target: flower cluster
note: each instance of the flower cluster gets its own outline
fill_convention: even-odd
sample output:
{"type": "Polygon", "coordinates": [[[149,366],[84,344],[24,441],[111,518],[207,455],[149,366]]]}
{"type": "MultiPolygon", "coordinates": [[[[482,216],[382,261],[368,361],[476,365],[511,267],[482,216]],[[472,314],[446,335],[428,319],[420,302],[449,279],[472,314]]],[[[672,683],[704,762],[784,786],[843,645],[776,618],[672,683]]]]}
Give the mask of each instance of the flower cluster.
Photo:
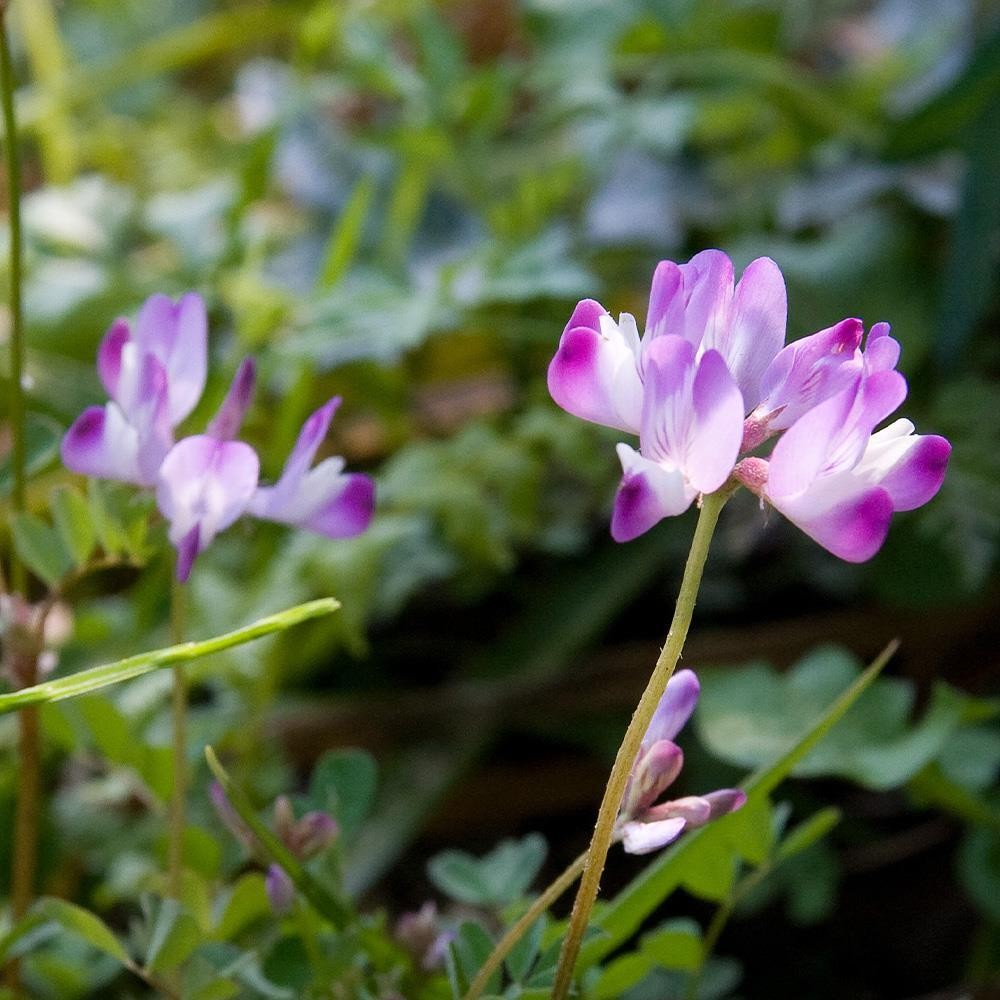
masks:
{"type": "Polygon", "coordinates": [[[111,400],[104,407],[88,407],[69,429],[62,442],[62,458],[68,468],[90,476],[119,480],[155,490],[158,507],[170,523],[169,536],[178,553],[177,576],[184,581],[195,559],[219,533],[245,514],[298,526],[334,538],[351,537],[366,529],[374,509],[374,485],[369,476],[345,473],[342,458],[329,458],[310,468],[340,400],[332,399],[308,418],[275,486],[259,485],[260,463],[254,448],[236,438],[252,398],[256,371],[251,358],[242,363],[220,408],[203,433],[175,440],[175,430],[198,404],[207,378],[207,316],[202,298],[190,292],[175,302],[160,293],[150,297],[140,311],[134,326],[119,318],[106,333],[98,352],[98,371],[111,400]]]}
{"type": "Polygon", "coordinates": [[[902,419],[879,431],[874,429],[904,401],[908,387],[896,367],[900,349],[885,323],[875,324],[864,343],[862,322],[853,318],[784,346],[787,308],[785,284],[776,263],[767,258],[754,259],[735,286],[731,260],[719,250],[705,250],[685,264],[661,261],[654,274],[644,335],[640,337],[634,317],[623,313],[616,322],[597,301],[581,300],[569,320],[547,375],[551,395],[565,410],[584,419],[638,435],[639,447],[617,445],[624,475],[614,504],[611,531],[617,541],[629,541],[665,517],[683,513],[699,494],[715,492],[734,476],[836,556],[855,563],[871,558],[884,542],[892,512],[913,509],[932,499],[943,481],[951,446],[943,437],[916,435],[912,423],[902,419]],[[768,459],[752,454],[775,434],[781,434],[768,459]]]}
{"type": "Polygon", "coordinates": [[[672,741],[693,713],[700,691],[700,685],[693,671],[685,668],[671,677],[644,736],[627,784],[615,826],[615,840],[621,840],[626,853],[646,854],[666,846],[687,830],[694,829],[742,807],[746,801],[746,794],[738,789],[721,789],[702,796],[689,796],[657,803],[661,795],[675,781],[683,767],[683,751],[672,741]]]}
{"type": "MultiPolygon", "coordinates": [[[[275,832],[289,852],[300,861],[305,861],[321,853],[331,845],[339,833],[339,827],[335,819],[327,813],[316,810],[308,812],[296,820],[293,806],[287,796],[281,795],[275,799],[273,811],[275,832]]],[[[237,840],[241,842],[251,856],[259,856],[262,852],[256,836],[234,809],[221,785],[214,781],[209,790],[212,803],[220,818],[237,840]]],[[[273,910],[280,915],[290,911],[295,897],[295,887],[285,870],[272,862],[266,869],[265,888],[273,910]]]]}

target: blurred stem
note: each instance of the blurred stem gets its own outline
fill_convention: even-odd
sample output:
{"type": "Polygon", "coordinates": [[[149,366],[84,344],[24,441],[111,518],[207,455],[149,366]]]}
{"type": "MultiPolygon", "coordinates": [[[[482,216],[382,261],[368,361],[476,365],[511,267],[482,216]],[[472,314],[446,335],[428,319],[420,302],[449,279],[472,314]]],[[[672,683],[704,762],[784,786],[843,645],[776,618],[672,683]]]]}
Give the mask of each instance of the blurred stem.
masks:
{"type": "Polygon", "coordinates": [[[589,918],[598,894],[600,882],[613,836],[615,822],[627,781],[643,737],[679,659],[688,633],[711,541],[722,509],[732,490],[726,486],[715,493],[703,497],[698,521],[687,560],[668,636],[621,744],[604,793],[561,954],[552,996],[553,1000],[564,1000],[572,984],[574,969],[589,918]]]}
{"type": "MultiPolygon", "coordinates": [[[[187,749],[187,682],[184,664],[175,664],[172,668],[172,792],[170,805],[168,859],[169,885],[170,893],[179,900],[182,889],[183,857],[183,844],[185,825],[187,779],[186,755],[187,749]]],[[[185,640],[186,596],[185,586],[173,576],[171,584],[170,627],[171,645],[179,645],[185,640]]]]}
{"type": "MultiPolygon", "coordinates": [[[[22,239],[20,206],[21,184],[20,160],[14,102],[15,83],[6,20],[8,0],[0,0],[0,96],[6,141],[4,147],[7,178],[7,196],[10,234],[9,289],[10,332],[9,337],[9,373],[10,389],[8,409],[12,440],[11,449],[11,463],[13,475],[12,506],[15,511],[24,511],[26,486],[25,477],[25,406],[23,385],[24,339],[22,300],[22,239]]],[[[24,594],[26,589],[26,573],[16,554],[11,552],[11,585],[14,592],[24,594]]]]}
{"type": "Polygon", "coordinates": [[[485,990],[492,976],[521,938],[531,927],[573,883],[581,874],[587,859],[587,851],[578,856],[535,900],[532,904],[500,940],[471,983],[463,1000],[477,1000],[485,990]]]}
{"type": "MultiPolygon", "coordinates": [[[[15,84],[6,19],[8,3],[0,0],[0,99],[4,124],[10,245],[9,277],[10,347],[9,420],[12,438],[11,459],[13,474],[12,508],[21,512],[25,506],[25,407],[23,387],[24,341],[21,280],[22,274],[22,240],[20,210],[21,180],[18,134],[14,103],[15,84]]],[[[38,820],[41,777],[41,753],[38,709],[28,707],[19,713],[17,793],[11,880],[11,908],[15,922],[25,914],[32,901],[37,863],[38,820]]],[[[26,597],[27,581],[25,569],[12,546],[11,555],[11,588],[26,597]]],[[[33,658],[24,683],[30,687],[37,679],[37,658],[33,658]]],[[[18,978],[17,966],[12,964],[9,981],[16,990],[18,978]]]]}

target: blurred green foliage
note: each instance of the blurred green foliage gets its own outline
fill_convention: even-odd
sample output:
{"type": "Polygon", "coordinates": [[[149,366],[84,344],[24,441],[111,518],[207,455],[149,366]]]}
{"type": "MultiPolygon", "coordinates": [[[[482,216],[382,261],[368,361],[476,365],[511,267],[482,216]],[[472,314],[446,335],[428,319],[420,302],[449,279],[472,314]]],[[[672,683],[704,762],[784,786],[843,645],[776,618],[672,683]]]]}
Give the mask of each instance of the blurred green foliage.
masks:
{"type": "MultiPolygon", "coordinates": [[[[998,14],[989,4],[842,0],[528,0],[344,0],[13,1],[25,157],[30,503],[0,544],[14,546],[42,580],[75,598],[75,638],[60,654],[65,674],[166,642],[162,526],[146,530],[149,505],[104,485],[85,492],[57,463],[60,430],[102,394],[92,360],[106,325],[154,291],[200,290],[210,304],[214,376],[191,427],[203,425],[245,351],[258,355],[261,387],[247,431],[274,477],[305,415],[335,393],[345,397],[328,447],[378,478],[379,514],[366,536],[333,545],[263,525],[239,526],[202,558],[191,586],[192,634],[214,635],[297,602],[334,593],[342,612],[196,669],[190,757],[218,742],[259,804],[296,782],[266,723],[293,690],[349,692],[472,682],[468,702],[556,677],[684,552],[688,525],[678,522],[623,550],[606,544],[607,511],[617,474],[611,435],[558,412],[545,393],[544,371],[574,300],[587,295],[642,316],[653,264],[719,245],[739,264],[770,253],[788,279],[793,339],[851,315],[892,322],[912,390],[907,415],[955,444],[949,476],[933,505],[896,519],[885,550],[868,567],[842,567],[794,530],[749,508],[722,536],[703,606],[739,618],[793,597],[789,611],[870,600],[922,608],[955,607],[995,588],[1000,520],[997,348],[1000,189],[997,185],[998,14]]],[[[166,728],[164,678],[154,673],[105,698],[48,706],[42,714],[55,793],[42,849],[44,878],[107,910],[160,890],[166,728]]],[[[969,824],[958,868],[975,903],[996,921],[996,710],[942,685],[914,723],[912,686],[880,681],[797,773],[905,789],[915,808],[930,805],[969,824]]],[[[272,924],[260,953],[241,946],[267,917],[260,873],[241,871],[235,844],[217,844],[199,770],[188,852],[196,875],[181,908],[148,900],[129,934],[130,951],[154,973],[174,971],[202,935],[211,938],[184,970],[190,996],[308,996],[301,935],[272,924]]],[[[378,791],[365,756],[323,756],[302,802],[341,815],[347,885],[366,889],[408,844],[445,787],[496,734],[482,707],[463,733],[439,732],[386,765],[378,791]]],[[[762,666],[708,680],[698,729],[713,755],[741,766],[758,766],[782,751],[857,673],[848,659],[825,651],[783,677],[762,666]]],[[[821,840],[778,862],[787,815],[767,800],[746,815],[774,834],[762,843],[736,819],[686,849],[695,859],[683,880],[662,875],[657,904],[674,886],[732,907],[744,867],[769,866],[768,882],[738,893],[745,909],[773,885],[804,920],[825,914],[838,873],[821,840]]],[[[121,974],[108,929],[53,901],[9,953],[30,949],[25,974],[40,996],[87,996],[121,974]],[[52,934],[53,921],[104,954],[98,962],[52,934]]],[[[683,996],[698,934],[672,922],[591,973],[594,996],[683,996]]],[[[507,970],[523,997],[543,989],[554,962],[554,924],[507,970]]],[[[316,973],[329,979],[369,946],[378,976],[407,964],[370,926],[316,973]]],[[[460,929],[452,982],[475,973],[486,933],[474,922],[460,929]]],[[[712,960],[702,970],[698,996],[727,996],[739,980],[738,966],[712,960]]],[[[432,869],[442,890],[485,865],[457,852],[432,869]]],[[[8,524],[9,466],[0,456],[0,522],[8,524]]],[[[6,416],[6,358],[0,351],[0,421],[6,416]]],[[[8,811],[12,788],[3,776],[0,807],[8,811]]]]}

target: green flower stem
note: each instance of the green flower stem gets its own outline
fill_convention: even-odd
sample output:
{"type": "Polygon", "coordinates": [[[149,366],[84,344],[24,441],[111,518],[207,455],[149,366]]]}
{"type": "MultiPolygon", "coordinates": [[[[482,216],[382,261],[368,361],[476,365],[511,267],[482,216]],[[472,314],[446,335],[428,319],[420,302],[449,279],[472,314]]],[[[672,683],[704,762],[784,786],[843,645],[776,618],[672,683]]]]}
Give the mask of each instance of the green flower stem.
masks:
{"type": "Polygon", "coordinates": [[[521,938],[570,886],[581,875],[587,859],[587,851],[578,856],[536,899],[525,912],[508,930],[498,943],[473,980],[463,1000],[477,1000],[485,990],[491,977],[521,938]]]}
{"type": "Polygon", "coordinates": [[[631,720],[613,766],[600,807],[566,936],[563,943],[552,996],[553,1000],[565,1000],[572,984],[575,966],[589,918],[598,894],[600,881],[613,836],[615,822],[628,778],[643,737],[679,659],[687,636],[712,537],[722,509],[732,490],[727,486],[703,498],[699,518],[686,564],[669,632],[650,679],[631,720]]]}
{"type": "MultiPolygon", "coordinates": [[[[183,845],[186,815],[187,767],[187,682],[184,663],[176,663],[172,668],[171,716],[172,720],[172,785],[169,818],[168,861],[169,890],[172,896],[179,899],[182,891],[183,857],[183,845]]],[[[186,589],[174,576],[171,583],[170,622],[171,643],[176,646],[184,642],[186,611],[186,589]]]]}
{"type": "MultiPolygon", "coordinates": [[[[25,406],[23,385],[24,335],[22,300],[22,239],[20,209],[21,182],[20,157],[14,102],[15,83],[6,20],[8,0],[0,0],[0,101],[4,126],[10,239],[9,290],[10,329],[9,352],[9,421],[12,436],[11,463],[13,474],[12,504],[14,511],[24,511],[26,489],[25,406]]],[[[27,708],[19,714],[17,790],[11,882],[11,909],[15,921],[23,917],[32,901],[36,876],[38,819],[41,793],[41,740],[37,708],[27,708]]],[[[12,591],[26,596],[27,573],[12,547],[10,576],[12,591]]],[[[29,686],[37,680],[37,663],[36,659],[26,680],[29,686]]],[[[14,965],[11,974],[15,989],[18,974],[14,965]]]]}

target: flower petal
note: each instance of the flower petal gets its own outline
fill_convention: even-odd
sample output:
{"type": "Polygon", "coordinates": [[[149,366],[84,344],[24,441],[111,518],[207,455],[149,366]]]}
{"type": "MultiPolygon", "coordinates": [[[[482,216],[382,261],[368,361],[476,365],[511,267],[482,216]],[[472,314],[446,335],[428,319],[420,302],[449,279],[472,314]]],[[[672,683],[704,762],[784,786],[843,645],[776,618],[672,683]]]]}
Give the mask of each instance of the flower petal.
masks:
{"type": "Polygon", "coordinates": [[[628,854],[641,855],[653,852],[671,843],[683,832],[687,822],[682,818],[678,817],[650,823],[634,821],[626,823],[621,830],[623,848],[628,854]]]}
{"type": "Polygon", "coordinates": [[[186,293],[175,303],[164,294],[153,294],[143,305],[136,321],[133,338],[143,353],[151,353],[158,358],[166,370],[169,387],[169,410],[171,422],[174,427],[193,410],[204,389],[207,373],[207,315],[203,299],[195,293],[186,293]]]}
{"type": "Polygon", "coordinates": [[[684,756],[682,750],[670,740],[664,739],[642,748],[634,765],[620,813],[627,819],[635,818],[648,809],[676,779],[683,767],[684,756]]]}
{"type": "Polygon", "coordinates": [[[762,256],[748,265],[735,289],[730,319],[723,327],[717,327],[713,338],[707,338],[702,346],[719,350],[739,388],[749,413],[761,399],[761,376],[784,345],[787,316],[787,298],[783,276],[774,261],[762,256]]]}
{"type": "Polygon", "coordinates": [[[691,403],[693,412],[684,471],[688,481],[700,492],[711,493],[721,487],[731,473],[737,459],[743,434],[744,403],[739,389],[721,355],[712,349],[702,356],[693,382],[691,403]]]}
{"type": "Polygon", "coordinates": [[[895,511],[915,510],[934,497],[942,485],[951,452],[951,445],[945,438],[935,435],[914,435],[911,421],[900,419],[873,435],[856,471],[858,475],[879,485],[891,495],[895,511]]]}
{"type": "Polygon", "coordinates": [[[662,465],[648,460],[626,444],[619,444],[617,448],[624,474],[615,498],[611,527],[612,537],[619,542],[627,542],[644,533],[665,517],[681,513],[689,507],[697,491],[688,485],[680,471],[665,469],[662,465]]]}
{"type": "Polygon", "coordinates": [[[68,430],[61,443],[61,455],[64,465],[72,471],[97,478],[111,479],[141,485],[141,476],[138,463],[138,434],[128,422],[117,403],[112,402],[103,407],[88,407],[77,419],[68,430]]]}
{"type": "MultiPolygon", "coordinates": [[[[683,336],[692,345],[706,349],[716,347],[725,339],[732,309],[734,276],[732,263],[729,257],[720,250],[710,249],[698,253],[688,262],[679,266],[683,276],[683,336]]],[[[677,329],[670,329],[670,333],[682,333],[677,329]]]]}
{"type": "Polygon", "coordinates": [[[651,807],[640,817],[642,822],[649,823],[667,819],[679,817],[684,819],[688,829],[700,827],[708,822],[712,817],[712,807],[707,798],[698,796],[688,796],[662,803],[651,807]]]}
{"type": "Polygon", "coordinates": [[[234,377],[226,396],[217,413],[206,429],[206,434],[221,440],[230,440],[238,433],[250,404],[254,391],[256,375],[255,363],[252,358],[245,358],[241,363],[234,377]]]}
{"type": "Polygon", "coordinates": [[[216,534],[226,528],[245,512],[256,489],[259,473],[259,461],[255,451],[246,443],[235,441],[221,441],[208,435],[198,435],[183,439],[170,450],[160,468],[156,491],[157,505],[170,523],[169,537],[175,546],[181,547],[188,569],[195,556],[211,543],[216,534]]]}
{"type": "Polygon", "coordinates": [[[706,794],[703,798],[709,803],[711,811],[709,820],[713,820],[729,813],[737,811],[744,806],[747,800],[747,794],[741,789],[722,789],[706,794]]]}
{"type": "Polygon", "coordinates": [[[864,357],[865,367],[868,372],[894,370],[898,361],[901,351],[899,343],[890,336],[890,325],[885,322],[880,322],[873,325],[869,332],[864,351],[864,357]]]}
{"type": "Polygon", "coordinates": [[[807,491],[791,499],[768,497],[776,508],[803,531],[831,553],[848,562],[863,562],[874,556],[884,542],[893,510],[893,501],[888,492],[878,487],[866,489],[852,477],[849,483],[860,487],[856,493],[850,493],[829,504],[829,494],[835,488],[834,484],[819,482],[817,489],[807,491]]]}
{"type": "Polygon", "coordinates": [[[695,709],[700,691],[700,683],[694,671],[686,668],[676,672],[669,680],[644,737],[642,742],[644,746],[664,740],[673,740],[687,722],[695,709]]]}
{"type": "Polygon", "coordinates": [[[789,344],[778,353],[763,375],[761,383],[762,398],[756,410],[767,422],[769,431],[785,430],[816,405],[855,385],[861,374],[861,367],[854,357],[861,340],[863,327],[859,319],[848,318],[833,326],[789,344]]]}
{"type": "Polygon", "coordinates": [[[598,330],[588,326],[572,327],[564,332],[557,351],[548,369],[548,389],[554,401],[567,412],[586,420],[633,433],[638,433],[642,403],[642,387],[635,348],[607,314],[603,314],[598,330]]]}
{"type": "Polygon", "coordinates": [[[127,319],[119,318],[112,323],[99,346],[97,360],[98,372],[104,387],[110,397],[121,404],[120,387],[120,380],[122,372],[122,352],[131,339],[130,327],[127,319]]]}

